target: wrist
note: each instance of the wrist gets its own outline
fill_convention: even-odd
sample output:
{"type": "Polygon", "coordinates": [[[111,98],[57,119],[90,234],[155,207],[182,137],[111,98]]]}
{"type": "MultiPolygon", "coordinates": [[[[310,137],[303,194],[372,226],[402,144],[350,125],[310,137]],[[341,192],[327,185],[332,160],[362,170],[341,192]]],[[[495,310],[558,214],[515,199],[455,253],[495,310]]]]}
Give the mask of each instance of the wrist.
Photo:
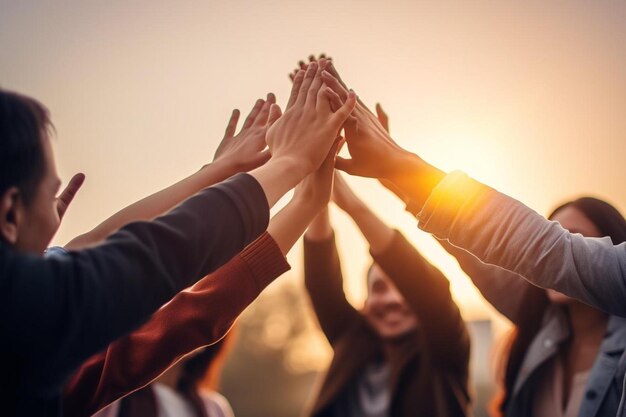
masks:
{"type": "Polygon", "coordinates": [[[328,208],[327,206],[322,208],[311,222],[305,234],[305,238],[312,241],[321,241],[329,239],[333,234],[333,230],[330,222],[328,208]]]}
{"type": "Polygon", "coordinates": [[[215,183],[215,180],[221,181],[228,178],[237,173],[237,172],[233,165],[227,161],[221,159],[217,159],[212,162],[205,165],[201,167],[201,169],[196,173],[207,181],[215,183]]]}
{"type": "Polygon", "coordinates": [[[308,197],[303,194],[294,194],[294,196],[288,204],[289,204],[295,207],[308,218],[313,219],[320,213],[324,206],[327,205],[327,202],[324,203],[308,197]]]}
{"type": "Polygon", "coordinates": [[[399,188],[405,197],[405,204],[421,208],[429,196],[432,190],[441,180],[445,176],[444,172],[429,164],[418,156],[412,153],[404,151],[397,156],[394,160],[394,164],[395,168],[393,172],[387,179],[399,188]]]}
{"type": "Polygon", "coordinates": [[[308,168],[306,164],[302,163],[299,159],[288,156],[278,156],[274,157],[271,157],[269,161],[264,165],[270,166],[277,170],[289,178],[294,184],[294,186],[302,181],[312,170],[308,168]]]}

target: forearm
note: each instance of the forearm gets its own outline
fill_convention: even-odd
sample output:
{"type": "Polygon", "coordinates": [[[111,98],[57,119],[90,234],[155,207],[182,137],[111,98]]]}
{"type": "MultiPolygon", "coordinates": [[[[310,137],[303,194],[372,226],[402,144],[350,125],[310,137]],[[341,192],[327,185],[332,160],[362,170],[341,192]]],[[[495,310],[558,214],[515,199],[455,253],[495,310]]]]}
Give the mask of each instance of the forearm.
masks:
{"type": "Polygon", "coordinates": [[[284,157],[270,159],[266,164],[249,172],[249,174],[256,179],[264,191],[269,206],[271,207],[286,193],[297,185],[308,173],[307,169],[296,159],[284,157]]]}
{"type": "Polygon", "coordinates": [[[472,253],[484,262],[496,265],[516,273],[540,287],[551,288],[616,315],[626,316],[626,244],[614,246],[609,238],[599,239],[585,238],[577,234],[571,234],[555,222],[550,222],[523,204],[459,173],[451,174],[438,185],[424,206],[418,218],[420,228],[472,253]]]}
{"type": "Polygon", "coordinates": [[[203,189],[222,181],[236,173],[234,168],[226,163],[218,161],[207,165],[197,172],[186,178],[166,188],[136,202],[118,212],[103,222],[91,231],[75,238],[65,245],[65,249],[78,249],[98,243],[114,232],[130,222],[144,220],[151,220],[170,210],[189,197],[203,189]]]}
{"type": "Polygon", "coordinates": [[[420,212],[422,207],[430,195],[432,191],[445,176],[444,172],[426,162],[414,154],[404,151],[397,151],[393,156],[393,165],[396,169],[385,180],[391,181],[395,187],[388,187],[401,199],[407,204],[407,210],[416,215],[420,212]]]}
{"type": "Polygon", "coordinates": [[[309,204],[300,198],[294,197],[283,209],[272,218],[268,227],[268,232],[276,242],[282,253],[286,255],[306,229],[313,218],[319,212],[319,208],[313,204],[309,204]]]}
{"type": "Polygon", "coordinates": [[[367,241],[373,253],[378,253],[385,250],[391,242],[395,234],[394,230],[389,227],[369,209],[366,205],[359,201],[360,202],[346,211],[354,221],[367,241]]]}
{"type": "Polygon", "coordinates": [[[305,238],[310,241],[324,241],[330,239],[333,235],[333,230],[330,222],[329,215],[329,210],[326,204],[313,219],[310,224],[305,234],[305,238]]]}

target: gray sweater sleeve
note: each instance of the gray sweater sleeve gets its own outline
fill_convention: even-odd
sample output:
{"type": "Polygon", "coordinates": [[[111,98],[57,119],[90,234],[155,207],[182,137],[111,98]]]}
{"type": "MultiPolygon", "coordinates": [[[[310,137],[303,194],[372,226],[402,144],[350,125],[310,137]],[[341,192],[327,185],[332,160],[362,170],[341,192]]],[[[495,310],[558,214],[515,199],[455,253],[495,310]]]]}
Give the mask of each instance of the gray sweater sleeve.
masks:
{"type": "Polygon", "coordinates": [[[551,288],[615,315],[626,316],[626,243],[614,246],[609,238],[586,238],[581,235],[569,233],[556,222],[549,221],[521,203],[462,174],[457,172],[449,175],[434,189],[418,216],[419,228],[472,253],[483,262],[499,266],[521,275],[532,283],[544,288],[551,288]]]}

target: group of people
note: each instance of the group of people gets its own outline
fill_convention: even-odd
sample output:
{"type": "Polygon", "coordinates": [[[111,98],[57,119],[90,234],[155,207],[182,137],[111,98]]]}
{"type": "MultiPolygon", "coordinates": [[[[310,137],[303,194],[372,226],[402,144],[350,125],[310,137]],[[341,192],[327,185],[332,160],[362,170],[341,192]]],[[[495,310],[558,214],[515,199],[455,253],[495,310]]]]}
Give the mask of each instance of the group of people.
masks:
{"type": "Polygon", "coordinates": [[[492,411],[500,416],[626,416],[626,219],[608,203],[588,196],[560,205],[547,219],[513,199],[459,172],[446,174],[396,143],[389,134],[386,115],[378,105],[374,114],[342,80],[331,59],[312,58],[291,75],[293,86],[283,113],[272,94],[257,102],[238,131],[239,111],[234,110],[213,161],[181,181],[127,207],[63,247],[48,247],[85,175],[76,174],[61,193],[50,141],[52,126],[47,109],[33,98],[0,89],[0,264],[1,354],[0,393],[7,416],[233,416],[225,398],[200,386],[207,372],[218,366],[224,339],[239,314],[274,280],[290,268],[284,256],[304,233],[305,285],[318,321],[335,354],[308,412],[311,416],[470,416],[472,401],[469,380],[470,337],[450,293],[448,280],[397,231],[386,225],[353,193],[339,172],[376,179],[402,200],[422,231],[432,234],[457,261],[487,300],[516,326],[500,365],[501,391],[492,411]],[[355,309],[345,298],[339,257],[327,206],[331,201],[352,218],[370,247],[373,262],[365,278],[369,294],[362,309],[355,309]],[[292,200],[270,219],[269,209],[292,188],[292,200]],[[336,156],[345,142],[351,159],[336,156]]]}

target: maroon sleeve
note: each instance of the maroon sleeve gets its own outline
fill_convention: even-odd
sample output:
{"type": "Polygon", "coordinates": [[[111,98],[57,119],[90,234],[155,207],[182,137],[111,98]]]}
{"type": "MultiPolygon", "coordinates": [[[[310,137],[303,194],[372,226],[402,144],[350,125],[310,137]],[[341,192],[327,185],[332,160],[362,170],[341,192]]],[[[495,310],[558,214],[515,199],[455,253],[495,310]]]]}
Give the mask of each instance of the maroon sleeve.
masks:
{"type": "Polygon", "coordinates": [[[225,335],[237,317],[259,294],[274,279],[289,269],[289,265],[273,239],[268,233],[264,233],[233,259],[212,274],[205,277],[192,287],[180,293],[152,316],[151,320],[136,331],[110,344],[105,351],[92,357],[83,364],[70,380],[64,392],[64,415],[74,417],[91,415],[112,402],[148,384],[186,354],[200,347],[214,343],[225,335]]]}

